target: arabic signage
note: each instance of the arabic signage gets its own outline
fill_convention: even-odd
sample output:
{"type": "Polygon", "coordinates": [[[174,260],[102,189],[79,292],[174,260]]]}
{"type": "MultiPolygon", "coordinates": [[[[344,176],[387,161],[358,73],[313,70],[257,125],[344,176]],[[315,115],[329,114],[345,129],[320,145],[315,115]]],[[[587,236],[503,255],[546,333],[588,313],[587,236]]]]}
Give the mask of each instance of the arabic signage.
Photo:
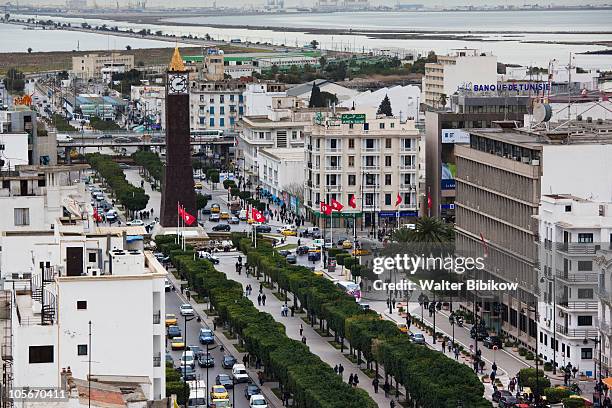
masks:
{"type": "Polygon", "coordinates": [[[364,114],[342,114],[341,116],[341,120],[342,124],[364,124],[366,119],[366,115],[364,114]]]}

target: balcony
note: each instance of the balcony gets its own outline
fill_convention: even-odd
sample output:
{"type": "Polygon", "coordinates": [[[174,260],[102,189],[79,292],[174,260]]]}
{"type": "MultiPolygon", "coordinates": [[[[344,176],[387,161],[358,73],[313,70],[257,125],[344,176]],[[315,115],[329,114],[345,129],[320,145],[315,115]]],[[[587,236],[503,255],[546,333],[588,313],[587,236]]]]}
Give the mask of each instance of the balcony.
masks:
{"type": "Polygon", "coordinates": [[[342,169],[343,168],[339,165],[335,166],[327,165],[325,166],[325,170],[330,171],[341,171],[342,169]]]}
{"type": "Polygon", "coordinates": [[[325,153],[337,153],[341,152],[342,149],[338,147],[333,148],[328,146],[325,150],[325,153]]]}
{"type": "Polygon", "coordinates": [[[160,324],[161,320],[161,312],[159,311],[153,314],[153,324],[160,324]]]}
{"type": "Polygon", "coordinates": [[[557,269],[556,272],[556,277],[560,280],[567,282],[576,283],[589,283],[596,284],[599,278],[597,273],[575,272],[574,273],[557,269]]]}
{"type": "Polygon", "coordinates": [[[556,243],[556,247],[557,251],[566,253],[572,255],[590,255],[595,254],[596,250],[599,249],[599,245],[596,245],[592,243],[575,243],[559,242],[561,243],[556,243]]]}
{"type": "Polygon", "coordinates": [[[372,164],[374,165],[363,165],[362,168],[364,170],[380,170],[380,165],[376,164],[372,164]]]}
{"type": "Polygon", "coordinates": [[[153,356],[153,366],[156,367],[161,367],[161,353],[157,353],[157,354],[153,356]]]}
{"type": "Polygon", "coordinates": [[[597,337],[598,333],[598,328],[582,328],[578,329],[572,328],[558,324],[557,324],[555,328],[557,333],[561,334],[567,337],[571,337],[578,338],[582,339],[590,337],[597,337]]]}
{"type": "Polygon", "coordinates": [[[380,147],[374,147],[370,148],[364,147],[362,148],[362,152],[375,153],[380,153],[380,147]]]}
{"type": "Polygon", "coordinates": [[[399,168],[401,169],[399,170],[415,170],[416,168],[415,164],[400,164],[399,168]]]}
{"type": "Polygon", "coordinates": [[[416,190],[416,184],[411,184],[401,183],[400,185],[400,189],[409,190],[416,190]]]}
{"type": "Polygon", "coordinates": [[[401,146],[400,148],[400,152],[405,153],[416,153],[416,147],[408,146],[410,147],[405,146],[401,146]]]}
{"type": "Polygon", "coordinates": [[[339,191],[341,191],[341,186],[339,185],[326,185],[325,187],[326,191],[334,192],[339,191]]]}
{"type": "Polygon", "coordinates": [[[558,307],[564,309],[574,311],[597,311],[598,307],[596,300],[584,301],[569,301],[565,298],[562,298],[558,304],[558,307]]]}
{"type": "Polygon", "coordinates": [[[380,189],[380,184],[367,184],[363,186],[364,190],[367,190],[380,189]]]}

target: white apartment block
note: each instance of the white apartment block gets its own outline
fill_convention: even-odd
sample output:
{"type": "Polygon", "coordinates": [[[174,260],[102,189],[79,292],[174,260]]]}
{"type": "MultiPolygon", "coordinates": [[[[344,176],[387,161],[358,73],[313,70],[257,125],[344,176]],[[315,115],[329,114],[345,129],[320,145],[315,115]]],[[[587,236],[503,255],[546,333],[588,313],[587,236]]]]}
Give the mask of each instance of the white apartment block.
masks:
{"type": "MultiPolygon", "coordinates": [[[[598,302],[599,339],[601,340],[601,349],[602,353],[601,364],[605,376],[609,376],[611,371],[612,361],[612,244],[607,246],[602,244],[594,259],[594,267],[599,277],[597,296],[598,302]]],[[[598,360],[599,354],[593,356],[598,360]]],[[[609,204],[607,210],[612,210],[609,204]]],[[[609,240],[612,242],[612,235],[609,240]]]]}
{"type": "Polygon", "coordinates": [[[321,201],[329,202],[334,198],[346,206],[342,213],[361,215],[356,224],[369,226],[375,221],[377,226],[397,225],[397,214],[404,221],[418,216],[419,201],[420,155],[421,136],[413,121],[400,121],[399,117],[389,117],[376,115],[375,111],[350,111],[329,117],[317,116],[310,132],[306,134],[305,145],[307,166],[306,171],[305,204],[309,210],[312,221],[316,221],[321,201]],[[354,210],[348,206],[349,199],[354,196],[357,206],[354,210]],[[396,200],[398,193],[402,199],[402,203],[396,207],[396,200]]]}
{"type": "Polygon", "coordinates": [[[1,358],[8,363],[13,386],[60,387],[62,368],[70,367],[77,378],[87,378],[91,358],[91,374],[102,376],[134,377],[150,400],[165,398],[165,368],[163,362],[165,346],[165,328],[161,318],[165,313],[164,283],[167,273],[150,252],[142,252],[142,241],[128,242],[128,235],[142,235],[141,227],[98,228],[93,220],[89,194],[79,180],[87,165],[57,167],[43,166],[18,168],[16,173],[1,175],[0,204],[3,210],[0,214],[0,264],[4,287],[3,296],[10,301],[10,320],[2,321],[4,333],[1,358]],[[92,334],[89,338],[90,321],[92,334]]]}
{"type": "Polygon", "coordinates": [[[283,198],[283,193],[294,193],[296,189],[299,190],[303,189],[304,181],[304,152],[302,148],[272,148],[268,149],[259,149],[258,159],[259,165],[259,174],[258,178],[263,191],[272,194],[273,198],[283,198]]]}
{"type": "Polygon", "coordinates": [[[287,96],[285,85],[274,83],[253,83],[247,85],[243,94],[244,96],[244,108],[245,116],[254,116],[267,115],[270,110],[277,107],[284,102],[280,98],[287,96]],[[276,106],[272,106],[272,98],[276,98],[276,106]]]}
{"type": "Polygon", "coordinates": [[[233,80],[213,81],[204,81],[198,80],[192,82],[190,92],[190,126],[192,130],[234,130],[238,121],[244,114],[244,98],[243,93],[246,87],[245,83],[233,80]]]}
{"type": "Polygon", "coordinates": [[[134,68],[134,55],[126,55],[119,53],[112,53],[109,55],[89,54],[81,56],[72,57],[72,74],[80,78],[87,79],[97,77],[102,77],[102,72],[106,67],[106,71],[122,72],[126,72],[134,68]]]}
{"type": "Polygon", "coordinates": [[[588,376],[593,376],[593,360],[597,360],[598,346],[589,339],[598,339],[598,305],[597,292],[599,276],[594,259],[596,252],[602,248],[609,248],[612,234],[612,203],[603,203],[589,200],[566,194],[548,194],[541,197],[537,219],[539,223],[539,243],[538,252],[540,272],[539,327],[539,350],[545,360],[555,364],[560,367],[569,363],[588,376]]]}
{"type": "Polygon", "coordinates": [[[422,93],[421,102],[426,105],[436,108],[443,108],[450,103],[450,96],[460,87],[465,84],[497,84],[497,57],[489,53],[485,53],[475,49],[459,49],[448,55],[437,55],[437,63],[425,63],[425,74],[422,80],[422,93]],[[443,94],[446,98],[446,105],[442,106],[440,101],[443,94]]]}
{"type": "Polygon", "coordinates": [[[134,107],[139,114],[143,117],[149,117],[154,119],[156,124],[160,124],[161,128],[165,129],[166,118],[165,117],[165,86],[148,86],[132,86],[131,91],[130,100],[134,103],[134,107]]]}

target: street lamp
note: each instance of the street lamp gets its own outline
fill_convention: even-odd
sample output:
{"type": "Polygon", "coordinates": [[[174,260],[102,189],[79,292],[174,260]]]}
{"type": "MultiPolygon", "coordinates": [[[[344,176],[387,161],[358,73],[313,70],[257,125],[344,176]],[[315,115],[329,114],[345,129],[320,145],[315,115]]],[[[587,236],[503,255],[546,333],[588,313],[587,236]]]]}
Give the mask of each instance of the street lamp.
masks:
{"type": "Polygon", "coordinates": [[[236,407],[235,400],[236,389],[235,385],[236,385],[235,377],[233,376],[231,377],[232,381],[232,407],[236,407]]]}
{"type": "MultiPolygon", "coordinates": [[[[181,363],[183,366],[183,370],[184,388],[188,388],[187,381],[186,377],[187,371],[187,367],[186,360],[184,357],[184,353],[187,349],[187,322],[194,320],[197,317],[193,316],[190,319],[188,316],[184,316],[184,335],[183,333],[184,342],[183,356],[182,355],[181,358],[181,363]]],[[[187,393],[188,395],[189,390],[187,389],[186,395],[187,393]]],[[[187,408],[187,403],[186,401],[185,406],[187,408]]]]}

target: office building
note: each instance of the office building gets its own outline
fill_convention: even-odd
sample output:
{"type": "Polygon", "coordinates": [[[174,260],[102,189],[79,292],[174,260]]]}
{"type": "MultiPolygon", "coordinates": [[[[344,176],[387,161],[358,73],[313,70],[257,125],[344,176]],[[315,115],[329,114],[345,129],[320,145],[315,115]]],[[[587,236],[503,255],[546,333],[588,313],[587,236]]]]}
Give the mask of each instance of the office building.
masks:
{"type": "Polygon", "coordinates": [[[599,329],[598,324],[598,307],[597,290],[599,282],[599,272],[594,261],[597,251],[602,248],[609,249],[612,235],[612,203],[594,201],[567,194],[547,194],[542,196],[537,219],[539,224],[538,245],[540,296],[538,307],[541,318],[538,323],[539,331],[539,350],[545,361],[549,361],[560,367],[569,363],[589,376],[593,376],[593,360],[597,360],[596,345],[591,342],[584,343],[584,339],[597,338],[599,329]]]}
{"type": "Polygon", "coordinates": [[[420,173],[419,152],[421,144],[421,137],[413,121],[400,121],[398,116],[390,117],[377,115],[375,110],[369,111],[358,110],[333,113],[328,116],[316,115],[315,122],[305,137],[306,163],[306,174],[305,203],[310,221],[319,222],[321,200],[327,203],[334,199],[346,205],[344,211],[333,221],[335,226],[349,226],[355,216],[358,226],[369,227],[376,223],[376,227],[395,226],[398,222],[397,216],[401,217],[400,223],[408,222],[419,215],[420,189],[420,173]],[[356,203],[355,210],[347,205],[354,196],[356,203]],[[398,193],[402,200],[399,206],[395,206],[398,193]]]}
{"type": "Polygon", "coordinates": [[[126,72],[134,68],[134,55],[118,53],[113,52],[113,53],[104,55],[96,54],[89,54],[80,56],[72,57],[72,69],[71,73],[75,76],[83,79],[98,78],[102,78],[102,73],[104,69],[107,74],[115,72],[126,72]]]}
{"type": "Polygon", "coordinates": [[[484,85],[497,83],[497,57],[479,50],[466,48],[455,50],[450,55],[437,55],[437,63],[425,63],[425,74],[422,80],[422,94],[421,103],[434,108],[443,108],[449,104],[450,96],[466,84],[480,84],[484,85]]]}
{"type": "Polygon", "coordinates": [[[460,252],[482,255],[484,248],[488,254],[486,266],[478,278],[518,284],[518,290],[501,293],[481,293],[483,319],[494,327],[499,324],[506,335],[533,349],[537,331],[537,322],[533,310],[538,300],[537,253],[535,243],[538,239],[538,226],[534,216],[538,215],[541,196],[553,194],[567,194],[595,201],[608,201],[612,195],[612,175],[606,167],[612,158],[612,124],[608,122],[600,124],[573,121],[569,124],[552,123],[532,129],[514,129],[502,128],[469,130],[469,144],[455,145],[457,166],[455,211],[456,209],[456,245],[460,252]],[[491,312],[497,304],[500,308],[499,313],[491,312]]]}
{"type": "Polygon", "coordinates": [[[492,95],[484,96],[462,91],[450,97],[450,110],[429,110],[425,112],[425,125],[426,141],[425,145],[426,161],[426,190],[431,198],[431,216],[439,216],[452,221],[455,215],[454,204],[456,192],[455,178],[457,173],[456,168],[455,145],[469,143],[469,133],[464,129],[475,128],[489,128],[497,121],[516,121],[518,125],[522,125],[523,119],[529,108],[530,99],[525,96],[498,96],[492,95]]]}

